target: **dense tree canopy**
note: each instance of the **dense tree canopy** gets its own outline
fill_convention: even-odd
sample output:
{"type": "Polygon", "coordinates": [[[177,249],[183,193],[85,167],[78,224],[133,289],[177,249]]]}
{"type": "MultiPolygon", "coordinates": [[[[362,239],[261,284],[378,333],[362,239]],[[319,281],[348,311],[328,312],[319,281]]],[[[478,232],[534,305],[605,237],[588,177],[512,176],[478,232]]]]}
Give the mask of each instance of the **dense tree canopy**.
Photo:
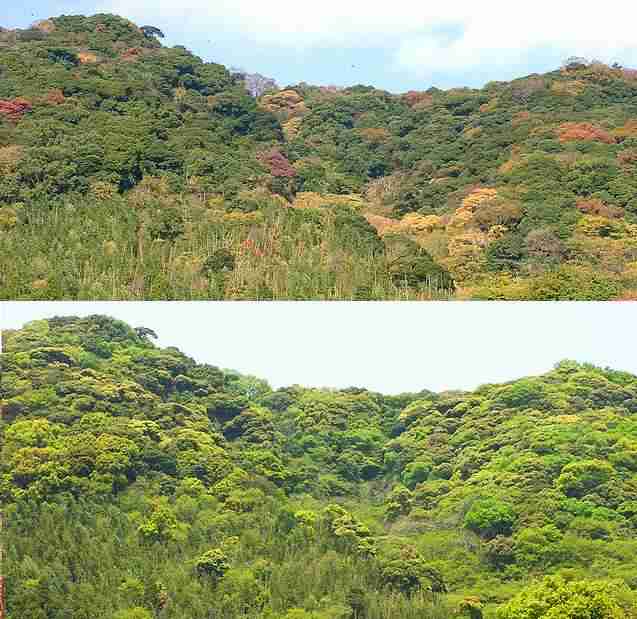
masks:
{"type": "Polygon", "coordinates": [[[384,619],[390,617],[446,619],[455,613],[474,619],[581,617],[635,619],[637,500],[637,376],[565,360],[543,376],[484,386],[473,392],[421,393],[387,396],[357,388],[334,391],[296,387],[272,390],[264,380],[196,362],[174,348],[157,348],[152,331],[103,316],[85,318],[63,317],[30,323],[18,331],[4,331],[0,389],[0,496],[5,510],[5,569],[9,618],[49,618],[242,617],[275,619],[295,617],[384,619]]]}
{"type": "Polygon", "coordinates": [[[363,85],[343,89],[296,84],[279,89],[271,79],[199,59],[182,46],[163,47],[159,28],[136,25],[112,14],[62,16],[36,23],[28,30],[0,30],[0,295],[13,298],[441,298],[451,296],[504,299],[631,299],[637,289],[637,103],[637,72],[578,59],[552,72],[484,86],[394,94],[363,85]],[[222,276],[204,266],[216,251],[231,252],[236,268],[222,276]],[[416,246],[400,264],[396,264],[395,235],[416,246]],[[368,225],[378,236],[373,243],[350,243],[368,225]],[[331,212],[336,205],[351,209],[346,221],[331,212]],[[29,247],[38,260],[23,260],[23,247],[29,247]],[[165,222],[150,226],[160,211],[165,222]]]}

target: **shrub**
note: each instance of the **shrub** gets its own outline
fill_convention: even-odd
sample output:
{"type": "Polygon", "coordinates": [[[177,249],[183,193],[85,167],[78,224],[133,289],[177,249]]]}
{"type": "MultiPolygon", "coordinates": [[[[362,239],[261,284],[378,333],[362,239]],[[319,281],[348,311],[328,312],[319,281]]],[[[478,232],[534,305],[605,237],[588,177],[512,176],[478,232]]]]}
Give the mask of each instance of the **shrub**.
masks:
{"type": "Polygon", "coordinates": [[[516,516],[512,507],[508,504],[494,498],[488,498],[475,501],[465,516],[464,521],[465,527],[473,531],[483,537],[490,539],[498,535],[509,535],[516,520],[516,516]]]}
{"type": "Polygon", "coordinates": [[[597,301],[613,299],[619,295],[622,288],[619,282],[612,277],[585,267],[565,265],[535,278],[531,280],[527,294],[527,298],[537,300],[566,300],[597,301]]]}
{"type": "Polygon", "coordinates": [[[575,497],[579,498],[594,490],[598,486],[607,482],[611,479],[614,473],[613,467],[608,463],[601,460],[591,459],[570,463],[564,467],[556,481],[556,487],[570,497],[575,497]]]}
{"type": "Polygon", "coordinates": [[[637,609],[634,596],[624,584],[611,581],[595,580],[585,580],[568,582],[558,576],[549,576],[539,583],[529,587],[498,609],[497,619],[628,619],[635,616],[637,609]]]}

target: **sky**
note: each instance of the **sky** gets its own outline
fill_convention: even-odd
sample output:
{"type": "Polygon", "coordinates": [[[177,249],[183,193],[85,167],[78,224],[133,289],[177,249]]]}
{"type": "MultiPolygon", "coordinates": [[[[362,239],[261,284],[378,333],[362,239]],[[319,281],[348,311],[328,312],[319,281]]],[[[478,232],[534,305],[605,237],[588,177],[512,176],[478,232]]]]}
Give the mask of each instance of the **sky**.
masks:
{"type": "Polygon", "coordinates": [[[575,55],[637,67],[637,40],[634,35],[637,18],[637,4],[622,0],[593,3],[571,0],[537,0],[530,2],[455,0],[451,2],[419,2],[412,0],[373,3],[366,0],[323,0],[319,2],[244,0],[24,0],[20,3],[4,1],[0,7],[0,26],[25,27],[34,20],[62,14],[118,13],[142,25],[154,25],[166,32],[166,45],[184,45],[204,59],[274,77],[282,87],[305,81],[313,84],[345,86],[362,83],[395,92],[464,86],[477,87],[494,80],[505,80],[557,68],[565,58],[575,55]]]}
{"type": "Polygon", "coordinates": [[[559,360],[570,359],[637,373],[637,339],[635,303],[579,303],[435,302],[407,303],[287,302],[280,303],[208,302],[4,302],[0,304],[0,328],[18,328],[28,321],[55,316],[105,314],[125,321],[133,327],[143,326],[153,329],[159,335],[158,346],[175,346],[196,360],[267,379],[274,388],[298,384],[309,387],[361,387],[387,394],[427,390],[473,389],[482,384],[501,382],[550,370],[559,360]]]}

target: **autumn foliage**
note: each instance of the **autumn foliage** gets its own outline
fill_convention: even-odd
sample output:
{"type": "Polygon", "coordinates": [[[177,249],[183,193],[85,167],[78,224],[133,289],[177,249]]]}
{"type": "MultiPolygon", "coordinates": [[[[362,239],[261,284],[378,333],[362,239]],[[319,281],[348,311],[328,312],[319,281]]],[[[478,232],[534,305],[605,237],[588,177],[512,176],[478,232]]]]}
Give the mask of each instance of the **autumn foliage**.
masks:
{"type": "Polygon", "coordinates": [[[122,52],[121,56],[121,60],[127,62],[133,62],[139,59],[143,52],[142,48],[138,47],[134,47],[126,49],[122,52]]]}
{"type": "Polygon", "coordinates": [[[9,146],[0,147],[0,173],[10,173],[14,171],[18,168],[18,164],[23,154],[23,147],[16,145],[7,145],[9,146]]]}
{"type": "Polygon", "coordinates": [[[515,114],[511,121],[512,127],[516,127],[523,123],[531,119],[531,114],[527,109],[522,111],[515,114]]]}
{"type": "Polygon", "coordinates": [[[49,34],[55,31],[55,25],[52,20],[48,19],[43,20],[39,20],[32,24],[32,29],[37,30],[49,34]]]}
{"type": "Polygon", "coordinates": [[[637,149],[627,149],[618,153],[617,159],[620,164],[624,166],[628,166],[637,165],[637,149]]]}
{"type": "Polygon", "coordinates": [[[358,131],[359,135],[366,141],[370,143],[381,143],[389,141],[391,137],[391,133],[387,129],[379,127],[372,128],[363,128],[358,131]]]}
{"type": "Polygon", "coordinates": [[[413,241],[449,271],[457,285],[456,298],[613,298],[617,290],[637,290],[637,129],[637,71],[571,57],[560,71],[489,83],[482,88],[426,89],[399,94],[364,85],[319,87],[302,81],[277,90],[266,77],[202,60],[180,45],[165,47],[152,27],[141,27],[114,15],[101,14],[90,17],[65,15],[22,29],[0,29],[0,206],[14,209],[19,222],[2,235],[0,297],[23,296],[23,282],[50,282],[42,297],[191,298],[437,298],[449,291],[405,286],[390,273],[392,232],[413,241]],[[239,259],[230,276],[201,283],[202,267],[217,248],[248,258],[255,253],[242,245],[248,234],[266,254],[258,260],[239,259]],[[58,255],[76,256],[85,229],[100,231],[86,249],[91,276],[70,280],[57,275],[58,255]],[[164,219],[159,204],[178,217],[152,236],[150,221],[164,219]],[[356,245],[372,228],[385,245],[356,245]],[[277,254],[263,239],[272,236],[281,246],[277,254]],[[37,231],[50,229],[57,231],[55,241],[37,231]],[[37,256],[51,267],[34,268],[37,256]],[[149,191],[149,178],[162,186],[149,191]]]}
{"type": "Polygon", "coordinates": [[[559,81],[552,84],[551,91],[559,95],[565,95],[576,96],[582,93],[586,88],[586,83],[581,80],[569,80],[567,81],[559,81]]]}
{"type": "Polygon", "coordinates": [[[594,215],[611,219],[614,218],[621,218],[623,215],[623,209],[612,205],[608,205],[598,199],[588,199],[584,200],[578,201],[577,205],[577,209],[581,212],[588,215],[594,215]]]}
{"type": "Polygon", "coordinates": [[[81,64],[87,64],[96,63],[98,59],[97,57],[94,53],[86,52],[79,52],[78,54],[78,58],[81,64]]]}
{"type": "Polygon", "coordinates": [[[410,107],[420,109],[428,107],[433,103],[433,96],[425,92],[414,91],[410,91],[402,96],[404,102],[410,107]]]}
{"type": "Polygon", "coordinates": [[[65,97],[61,89],[53,89],[47,93],[46,98],[46,102],[53,105],[58,105],[64,103],[65,97]]]}
{"type": "Polygon", "coordinates": [[[364,215],[367,221],[376,229],[380,236],[397,231],[401,228],[401,222],[395,219],[369,213],[368,213],[364,215]]]}
{"type": "Polygon", "coordinates": [[[591,123],[583,122],[568,122],[559,126],[556,131],[560,142],[585,141],[595,141],[610,144],[615,143],[615,138],[607,131],[591,123]]]}
{"type": "Polygon", "coordinates": [[[31,111],[33,107],[32,103],[28,100],[23,98],[17,98],[10,100],[0,100],[0,116],[3,116],[13,122],[17,122],[25,114],[31,111]]]}
{"type": "Polygon", "coordinates": [[[296,171],[287,158],[277,149],[273,148],[260,156],[258,159],[268,167],[271,174],[276,177],[285,177],[290,178],[296,176],[296,171]]]}
{"type": "Polygon", "coordinates": [[[494,188],[483,188],[481,187],[474,190],[465,197],[462,202],[462,208],[469,211],[473,212],[480,206],[491,201],[497,197],[497,190],[494,188]]]}
{"type": "Polygon", "coordinates": [[[287,89],[275,93],[263,95],[261,99],[261,106],[267,110],[276,113],[282,113],[288,116],[301,114],[307,112],[307,108],[301,96],[295,90],[287,89]]]}
{"type": "Polygon", "coordinates": [[[617,140],[621,142],[629,138],[637,137],[637,119],[630,119],[621,127],[620,127],[613,132],[617,139],[617,140]]]}

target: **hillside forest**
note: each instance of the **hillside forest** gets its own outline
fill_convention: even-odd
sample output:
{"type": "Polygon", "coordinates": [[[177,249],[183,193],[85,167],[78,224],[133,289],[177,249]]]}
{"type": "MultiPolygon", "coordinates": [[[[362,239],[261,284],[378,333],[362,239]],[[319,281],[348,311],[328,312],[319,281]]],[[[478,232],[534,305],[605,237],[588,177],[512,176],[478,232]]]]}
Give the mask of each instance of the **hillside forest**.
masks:
{"type": "Polygon", "coordinates": [[[115,15],[57,16],[21,30],[0,28],[0,298],[9,299],[632,299],[637,296],[637,70],[574,57],[552,72],[485,84],[484,88],[429,89],[398,94],[363,85],[346,88],[300,84],[279,87],[271,80],[200,59],[182,46],[165,47],[158,28],[136,25],[115,15]]]}
{"type": "Polygon", "coordinates": [[[422,392],[388,396],[353,387],[341,390],[290,387],[274,390],[262,379],[196,362],[177,349],[156,347],[154,332],[102,316],[43,319],[3,333],[0,393],[1,418],[0,491],[4,515],[3,548],[8,619],[482,619],[637,619],[637,375],[564,360],[544,375],[482,386],[471,392],[422,392]]]}

